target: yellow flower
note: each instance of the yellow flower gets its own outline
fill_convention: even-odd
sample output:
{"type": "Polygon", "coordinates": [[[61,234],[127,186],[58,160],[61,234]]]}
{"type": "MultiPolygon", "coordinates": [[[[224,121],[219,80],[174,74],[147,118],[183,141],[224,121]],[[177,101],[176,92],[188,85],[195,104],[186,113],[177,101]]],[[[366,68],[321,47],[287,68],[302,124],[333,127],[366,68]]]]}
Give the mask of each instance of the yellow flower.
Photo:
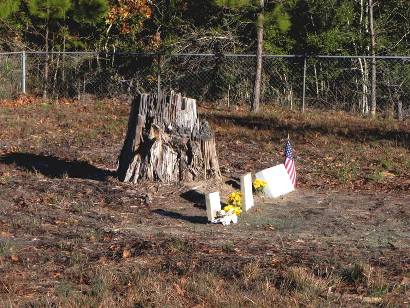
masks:
{"type": "Polygon", "coordinates": [[[229,194],[228,198],[227,203],[230,204],[241,207],[242,196],[241,192],[234,192],[230,194],[229,194]]]}
{"type": "Polygon", "coordinates": [[[253,185],[254,189],[258,192],[262,192],[264,188],[265,187],[267,186],[267,182],[261,179],[255,179],[253,183],[253,185]]]}
{"type": "Polygon", "coordinates": [[[229,212],[229,211],[234,209],[235,207],[235,206],[230,204],[230,205],[225,206],[223,209],[225,212],[229,212]]]}
{"type": "Polygon", "coordinates": [[[236,206],[232,204],[229,204],[222,209],[226,212],[231,212],[237,216],[239,216],[241,214],[242,210],[239,206],[236,206]]]}

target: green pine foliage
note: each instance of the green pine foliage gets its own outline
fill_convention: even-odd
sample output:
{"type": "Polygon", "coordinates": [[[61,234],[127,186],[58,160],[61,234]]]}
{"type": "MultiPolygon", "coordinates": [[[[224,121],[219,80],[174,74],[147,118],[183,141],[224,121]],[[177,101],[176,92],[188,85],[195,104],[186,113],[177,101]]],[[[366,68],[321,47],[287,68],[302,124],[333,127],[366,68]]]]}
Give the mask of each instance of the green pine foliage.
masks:
{"type": "Polygon", "coordinates": [[[90,24],[95,25],[99,22],[106,16],[108,12],[109,6],[108,0],[76,0],[75,3],[73,13],[74,19],[81,24],[90,24]]]}
{"type": "MultiPolygon", "coordinates": [[[[32,49],[44,49],[44,30],[47,25],[51,34],[48,42],[53,50],[75,50],[113,48],[126,50],[179,52],[254,53],[256,44],[256,29],[255,25],[260,8],[260,0],[154,0],[150,1],[80,0],[0,0],[0,30],[3,35],[0,39],[0,49],[13,50],[14,46],[26,46],[32,49]],[[136,2],[150,8],[151,13],[134,14],[134,11],[121,11],[121,4],[133,6],[136,2]],[[152,42],[155,36],[160,37],[154,49],[152,42]],[[113,23],[107,22],[107,16],[115,17],[113,23]],[[13,44],[8,38],[13,36],[13,44]],[[126,13],[128,17],[120,16],[126,13]]],[[[366,8],[366,1],[348,0],[289,0],[287,1],[265,1],[264,16],[264,49],[266,53],[283,54],[339,54],[352,55],[369,54],[369,35],[367,27],[368,19],[366,8]]],[[[410,6],[407,0],[387,0],[377,3],[374,9],[377,44],[377,54],[408,54],[410,43],[410,6]]]]}
{"type": "Polygon", "coordinates": [[[306,37],[306,47],[315,52],[326,54],[348,54],[353,49],[355,42],[357,47],[362,42],[368,41],[364,35],[360,36],[360,31],[352,31],[352,25],[357,24],[356,8],[354,2],[350,1],[325,0],[325,8],[323,7],[324,1],[313,0],[315,1],[310,1],[310,5],[308,13],[311,17],[310,29],[306,37]]]}
{"type": "Polygon", "coordinates": [[[215,3],[218,5],[222,7],[235,8],[243,7],[247,6],[254,5],[256,1],[252,0],[215,0],[215,3]]]}
{"type": "Polygon", "coordinates": [[[278,4],[272,9],[266,11],[265,16],[265,32],[264,36],[265,38],[264,47],[266,53],[277,54],[285,54],[292,53],[292,49],[294,45],[294,40],[289,34],[292,24],[291,17],[288,11],[291,11],[292,6],[289,2],[286,6],[284,5],[278,4]]]}
{"type": "Polygon", "coordinates": [[[17,12],[20,6],[20,1],[18,0],[2,0],[0,3],[0,20],[4,20],[8,18],[13,14],[17,12]]]}
{"type": "Polygon", "coordinates": [[[282,5],[276,5],[274,9],[266,15],[265,20],[269,22],[270,20],[270,22],[274,21],[281,32],[285,32],[289,30],[291,26],[290,16],[287,13],[282,5]]]}
{"type": "Polygon", "coordinates": [[[61,19],[65,17],[67,12],[70,8],[73,3],[69,0],[29,0],[28,3],[29,13],[38,18],[47,20],[54,19],[61,19]]]}

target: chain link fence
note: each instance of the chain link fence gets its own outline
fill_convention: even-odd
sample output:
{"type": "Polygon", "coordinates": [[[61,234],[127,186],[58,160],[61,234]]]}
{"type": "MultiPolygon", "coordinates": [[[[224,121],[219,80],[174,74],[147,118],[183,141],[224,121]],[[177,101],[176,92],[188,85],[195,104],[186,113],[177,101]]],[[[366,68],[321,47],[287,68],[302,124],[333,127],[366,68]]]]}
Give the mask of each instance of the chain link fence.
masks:
{"type": "MultiPolygon", "coordinates": [[[[51,98],[80,98],[85,95],[107,98],[161,90],[165,92],[173,90],[205,102],[216,102],[229,105],[241,103],[250,104],[252,99],[255,75],[256,59],[255,55],[224,54],[184,54],[168,55],[127,53],[59,52],[46,53],[42,52],[17,52],[13,53],[0,53],[0,99],[13,98],[23,93],[51,98]]],[[[272,104],[296,110],[315,109],[344,111],[365,114],[370,113],[371,97],[371,56],[284,56],[264,55],[261,92],[262,104],[272,104]]],[[[410,57],[376,57],[377,87],[376,95],[378,112],[382,114],[403,117],[410,116],[410,57]]]]}
{"type": "Polygon", "coordinates": [[[20,53],[0,53],[0,99],[12,98],[22,93],[22,64],[22,58],[20,53]]]}

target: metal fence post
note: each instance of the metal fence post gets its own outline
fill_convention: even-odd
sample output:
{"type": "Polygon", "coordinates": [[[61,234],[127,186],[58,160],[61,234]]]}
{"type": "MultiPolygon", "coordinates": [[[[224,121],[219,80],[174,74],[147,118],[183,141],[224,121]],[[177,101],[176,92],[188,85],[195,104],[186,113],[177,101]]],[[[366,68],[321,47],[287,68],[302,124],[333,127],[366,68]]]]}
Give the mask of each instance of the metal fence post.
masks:
{"type": "Polygon", "coordinates": [[[21,82],[22,88],[22,93],[25,94],[26,94],[26,56],[27,58],[26,53],[27,52],[23,51],[21,57],[22,73],[21,78],[22,78],[21,82]]]}
{"type": "Polygon", "coordinates": [[[302,108],[302,112],[303,114],[305,110],[305,106],[306,88],[306,79],[307,61],[307,57],[305,54],[304,58],[303,75],[303,85],[302,108]]]}

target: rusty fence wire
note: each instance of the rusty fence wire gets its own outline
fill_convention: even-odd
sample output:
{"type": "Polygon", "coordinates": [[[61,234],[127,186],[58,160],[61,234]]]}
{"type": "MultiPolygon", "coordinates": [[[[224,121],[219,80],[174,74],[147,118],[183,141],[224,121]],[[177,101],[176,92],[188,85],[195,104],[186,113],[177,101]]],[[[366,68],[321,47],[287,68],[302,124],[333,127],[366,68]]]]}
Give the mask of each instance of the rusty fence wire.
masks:
{"type": "MultiPolygon", "coordinates": [[[[15,52],[11,53],[0,53],[0,99],[13,98],[21,94],[37,95],[49,98],[80,98],[85,95],[91,95],[101,99],[154,91],[177,91],[204,102],[215,102],[228,105],[243,103],[250,104],[253,95],[256,61],[255,55],[237,54],[176,54],[170,55],[126,53],[64,52],[15,52]]],[[[366,114],[370,113],[372,88],[371,83],[372,58],[368,56],[337,56],[263,55],[263,63],[261,93],[262,103],[275,105],[302,111],[309,109],[344,111],[355,113],[366,114]]],[[[376,61],[376,96],[378,113],[402,118],[410,117],[410,57],[389,57],[377,56],[376,61]]]]}

